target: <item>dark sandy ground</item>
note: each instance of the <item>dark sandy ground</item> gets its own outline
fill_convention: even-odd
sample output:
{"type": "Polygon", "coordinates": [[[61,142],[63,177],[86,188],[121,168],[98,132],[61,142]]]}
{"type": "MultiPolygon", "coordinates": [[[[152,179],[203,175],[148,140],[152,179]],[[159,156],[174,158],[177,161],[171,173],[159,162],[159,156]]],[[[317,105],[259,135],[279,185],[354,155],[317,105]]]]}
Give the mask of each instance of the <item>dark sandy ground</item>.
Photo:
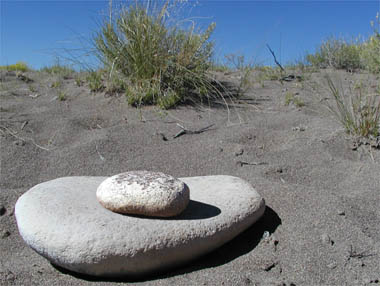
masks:
{"type": "MultiPolygon", "coordinates": [[[[133,285],[380,285],[380,150],[363,146],[356,151],[352,150],[352,141],[344,132],[341,125],[323,112],[311,90],[312,81],[320,81],[323,72],[312,74],[306,82],[291,82],[265,81],[254,85],[243,99],[230,106],[230,112],[222,105],[212,107],[184,106],[165,112],[152,107],[145,107],[140,111],[127,105],[124,96],[107,96],[103,93],[91,94],[86,86],[76,87],[74,79],[59,79],[62,83],[57,89],[49,86],[59,78],[38,72],[25,73],[35,81],[27,84],[17,77],[15,73],[2,71],[0,97],[1,103],[0,139],[1,147],[0,216],[0,285],[113,285],[126,283],[133,285]],[[25,244],[18,233],[14,213],[14,206],[19,196],[38,183],[64,176],[108,176],[127,171],[142,169],[160,171],[179,177],[220,174],[237,176],[249,181],[266,200],[267,208],[262,219],[242,234],[219,249],[181,268],[139,281],[104,281],[76,275],[54,267],[25,244]],[[306,105],[299,108],[283,103],[287,91],[296,92],[306,105]],[[197,129],[213,124],[209,131],[172,138],[181,130],[177,123],[189,129],[197,129]],[[67,100],[61,101],[57,98],[60,90],[65,92],[67,100]]],[[[344,87],[368,75],[339,72],[344,87]]],[[[218,76],[234,82],[236,74],[218,76]]],[[[321,90],[320,98],[328,96],[321,90]]]]}

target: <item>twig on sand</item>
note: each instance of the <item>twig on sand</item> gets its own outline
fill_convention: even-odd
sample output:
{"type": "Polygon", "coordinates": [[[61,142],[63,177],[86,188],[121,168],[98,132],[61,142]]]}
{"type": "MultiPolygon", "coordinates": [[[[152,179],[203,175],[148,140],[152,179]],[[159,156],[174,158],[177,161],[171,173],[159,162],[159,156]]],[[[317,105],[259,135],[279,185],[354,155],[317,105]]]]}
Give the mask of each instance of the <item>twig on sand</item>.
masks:
{"type": "Polygon", "coordinates": [[[210,127],[214,126],[214,124],[212,124],[197,130],[191,130],[187,129],[181,125],[177,123],[177,127],[178,126],[183,130],[179,131],[176,135],[174,135],[173,139],[181,136],[185,134],[199,134],[208,130],[209,130],[210,127]]]}
{"type": "Polygon", "coordinates": [[[17,135],[17,132],[15,132],[8,128],[4,126],[0,125],[0,128],[4,129],[6,131],[4,131],[0,129],[1,133],[6,134],[8,134],[14,137],[19,140],[20,140],[24,142],[29,141],[38,148],[39,148],[46,151],[50,151],[51,150],[35,143],[34,139],[30,138],[23,138],[17,135]]]}
{"type": "Polygon", "coordinates": [[[349,255],[348,260],[352,259],[350,258],[355,258],[360,259],[372,256],[376,255],[374,254],[366,254],[367,250],[362,252],[358,252],[354,249],[352,245],[350,245],[349,255]]]}
{"type": "Polygon", "coordinates": [[[236,164],[241,166],[246,165],[250,165],[254,166],[261,165],[265,165],[269,163],[263,162],[249,162],[241,161],[237,161],[236,164]]]}
{"type": "Polygon", "coordinates": [[[97,153],[98,154],[100,159],[103,161],[106,159],[101,155],[101,154],[98,149],[98,145],[97,144],[95,145],[97,153]]]}

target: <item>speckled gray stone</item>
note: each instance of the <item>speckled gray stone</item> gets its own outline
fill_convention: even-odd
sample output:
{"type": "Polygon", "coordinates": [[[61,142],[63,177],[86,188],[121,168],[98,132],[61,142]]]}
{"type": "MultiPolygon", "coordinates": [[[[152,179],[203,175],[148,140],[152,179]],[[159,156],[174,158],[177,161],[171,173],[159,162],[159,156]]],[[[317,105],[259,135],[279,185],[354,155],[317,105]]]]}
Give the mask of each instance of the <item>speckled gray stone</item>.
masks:
{"type": "Polygon", "coordinates": [[[131,277],[152,274],[183,264],[215,249],[232,239],[259,219],[264,212],[265,202],[249,183],[237,177],[225,176],[196,177],[180,178],[190,189],[191,199],[187,208],[178,216],[170,218],[151,218],[123,215],[108,210],[100,205],[96,197],[96,189],[107,177],[65,177],[39,184],[20,197],[15,206],[15,214],[20,234],[29,246],[52,263],[75,272],[97,276],[112,277],[127,276],[131,277]]]}
{"type": "Polygon", "coordinates": [[[98,200],[102,206],[112,211],[119,213],[158,217],[169,217],[179,215],[188,205],[190,198],[189,188],[181,181],[169,175],[160,172],[142,171],[131,171],[112,176],[103,181],[97,189],[96,195],[98,200]]]}

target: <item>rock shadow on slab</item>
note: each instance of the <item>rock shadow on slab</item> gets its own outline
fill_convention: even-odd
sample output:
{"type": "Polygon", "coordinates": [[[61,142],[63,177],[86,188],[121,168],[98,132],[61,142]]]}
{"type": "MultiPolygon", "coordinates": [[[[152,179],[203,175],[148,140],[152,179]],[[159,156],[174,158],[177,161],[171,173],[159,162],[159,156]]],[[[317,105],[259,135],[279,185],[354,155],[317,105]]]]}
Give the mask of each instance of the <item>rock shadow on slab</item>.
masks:
{"type": "Polygon", "coordinates": [[[126,214],[124,215],[127,216],[134,217],[144,219],[148,219],[171,220],[197,220],[206,219],[218,216],[221,212],[220,208],[209,204],[194,200],[190,200],[188,205],[184,211],[177,216],[169,217],[152,217],[136,215],[126,214]]]}
{"type": "MultiPolygon", "coordinates": [[[[168,278],[185,274],[204,269],[220,266],[230,262],[239,257],[252,251],[260,242],[265,231],[267,231],[271,234],[275,232],[278,226],[282,224],[282,220],[272,208],[266,206],[265,211],[261,218],[250,227],[232,240],[219,248],[203,256],[184,265],[180,268],[164,271],[162,271],[158,274],[152,274],[141,277],[129,277],[129,276],[114,278],[87,275],[71,271],[51,263],[53,267],[63,274],[72,276],[78,279],[94,282],[122,282],[126,283],[137,282],[151,281],[168,278]]],[[[202,207],[203,203],[193,201],[193,207],[202,207]]],[[[211,212],[215,212],[218,208],[208,205],[211,212]]]]}
{"type": "Polygon", "coordinates": [[[181,275],[207,268],[211,268],[223,265],[232,261],[241,256],[250,252],[259,244],[263,237],[265,231],[267,231],[271,234],[275,232],[278,226],[282,224],[282,220],[274,210],[268,206],[266,206],[265,211],[261,218],[250,227],[232,240],[223,245],[219,248],[180,268],[169,271],[157,278],[163,278],[181,275]]]}

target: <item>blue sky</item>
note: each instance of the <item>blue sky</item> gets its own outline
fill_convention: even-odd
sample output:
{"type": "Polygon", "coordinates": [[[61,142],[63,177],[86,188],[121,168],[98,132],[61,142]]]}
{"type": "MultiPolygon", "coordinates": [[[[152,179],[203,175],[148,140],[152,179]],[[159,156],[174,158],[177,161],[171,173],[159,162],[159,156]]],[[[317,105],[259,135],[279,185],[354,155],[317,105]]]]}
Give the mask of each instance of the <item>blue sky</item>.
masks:
{"type": "MultiPolygon", "coordinates": [[[[265,45],[269,44],[275,52],[282,64],[290,63],[303,57],[306,52],[313,52],[318,45],[329,36],[343,37],[350,39],[359,35],[367,38],[373,31],[370,25],[370,21],[375,19],[376,14],[380,9],[380,0],[365,1],[235,1],[198,0],[198,5],[190,9],[194,2],[183,11],[183,15],[187,18],[191,16],[202,28],[211,22],[216,22],[216,28],[212,38],[216,42],[215,51],[215,57],[222,61],[227,53],[243,54],[248,60],[261,64],[272,64],[273,60],[265,45]]],[[[37,1],[0,0],[0,65],[12,64],[18,61],[24,61],[36,68],[54,64],[57,56],[67,57],[66,51],[73,51],[78,48],[88,48],[87,40],[98,28],[104,14],[108,8],[108,1],[95,0],[79,1],[68,0],[64,1],[53,0],[37,1]]],[[[120,1],[113,0],[116,7],[120,1]]],[[[83,57],[79,60],[92,61],[83,57]]]]}

